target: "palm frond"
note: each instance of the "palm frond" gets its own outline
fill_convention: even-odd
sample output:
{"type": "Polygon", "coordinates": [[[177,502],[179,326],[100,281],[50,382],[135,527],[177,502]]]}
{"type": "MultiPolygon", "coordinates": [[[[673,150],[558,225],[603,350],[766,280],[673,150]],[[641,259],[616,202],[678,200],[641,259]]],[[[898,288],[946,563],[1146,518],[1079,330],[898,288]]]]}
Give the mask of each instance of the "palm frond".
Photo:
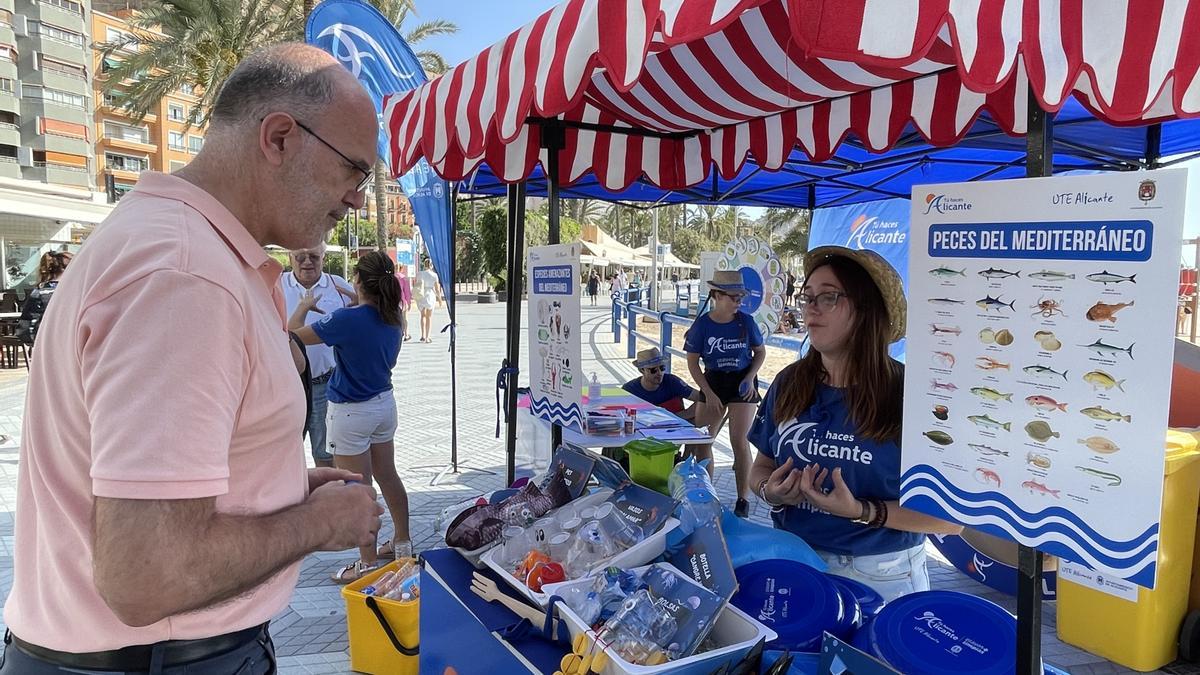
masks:
{"type": "Polygon", "coordinates": [[[451,21],[439,19],[422,23],[404,33],[404,39],[411,45],[418,44],[428,38],[440,35],[450,35],[458,32],[458,26],[451,21]]]}

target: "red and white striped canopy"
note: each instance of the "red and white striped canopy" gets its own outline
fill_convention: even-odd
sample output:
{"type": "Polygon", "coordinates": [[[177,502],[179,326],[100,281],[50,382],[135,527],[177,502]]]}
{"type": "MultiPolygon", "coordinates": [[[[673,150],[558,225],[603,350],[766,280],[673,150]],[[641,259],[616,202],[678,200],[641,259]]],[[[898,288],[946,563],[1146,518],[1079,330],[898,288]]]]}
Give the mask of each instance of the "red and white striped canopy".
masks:
{"type": "Polygon", "coordinates": [[[1023,134],[1029,88],[1047,110],[1056,111],[1072,94],[1098,118],[1118,125],[1200,115],[1200,0],[1085,0],[1060,0],[567,0],[528,25],[418,90],[386,98],[384,111],[394,174],[402,174],[424,157],[445,179],[462,180],[485,160],[499,179],[512,182],[526,178],[540,160],[546,167],[540,127],[530,119],[557,119],[569,122],[558,178],[567,185],[591,171],[610,190],[622,190],[642,175],[660,188],[679,189],[699,183],[713,166],[728,179],[751,157],[762,167],[776,170],[797,147],[816,162],[829,158],[848,134],[873,151],[884,152],[913,129],[934,146],[954,145],[983,111],[1007,134],[1023,134]]]}

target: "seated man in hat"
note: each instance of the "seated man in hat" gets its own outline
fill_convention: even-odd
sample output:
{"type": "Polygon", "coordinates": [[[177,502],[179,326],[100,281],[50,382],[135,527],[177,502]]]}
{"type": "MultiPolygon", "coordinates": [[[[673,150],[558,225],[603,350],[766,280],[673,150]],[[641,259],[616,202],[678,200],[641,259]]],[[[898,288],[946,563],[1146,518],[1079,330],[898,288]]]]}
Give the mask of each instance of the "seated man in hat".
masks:
{"type": "Polygon", "coordinates": [[[659,349],[653,347],[638,352],[633,364],[642,375],[624,384],[622,389],[639,398],[671,412],[697,425],[703,424],[695,419],[699,406],[684,407],[684,401],[703,402],[706,397],[701,391],[690,386],[677,376],[664,372],[664,359],[659,349]]]}

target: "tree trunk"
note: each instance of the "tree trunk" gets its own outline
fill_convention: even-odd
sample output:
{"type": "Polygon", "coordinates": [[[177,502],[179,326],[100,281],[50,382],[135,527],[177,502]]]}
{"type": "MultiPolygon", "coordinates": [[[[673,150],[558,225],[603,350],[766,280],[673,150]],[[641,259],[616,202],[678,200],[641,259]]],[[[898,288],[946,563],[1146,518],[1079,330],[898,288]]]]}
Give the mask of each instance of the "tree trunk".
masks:
{"type": "Polygon", "coordinates": [[[303,0],[303,7],[304,15],[306,19],[310,16],[315,6],[315,0],[303,0]]]}
{"type": "MultiPolygon", "coordinates": [[[[376,206],[376,237],[378,250],[386,252],[388,244],[389,218],[387,211],[387,201],[385,189],[387,182],[387,165],[380,159],[376,165],[374,173],[374,186],[376,206]]],[[[308,3],[313,0],[304,0],[308,3]]]]}

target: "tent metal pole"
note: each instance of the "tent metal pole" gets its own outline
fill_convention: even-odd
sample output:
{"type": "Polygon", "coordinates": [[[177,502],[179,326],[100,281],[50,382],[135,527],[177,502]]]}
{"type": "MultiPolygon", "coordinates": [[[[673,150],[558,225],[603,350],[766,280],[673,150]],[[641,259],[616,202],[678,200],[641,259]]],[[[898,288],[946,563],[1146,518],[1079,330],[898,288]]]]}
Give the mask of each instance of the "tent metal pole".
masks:
{"type": "MultiPolygon", "coordinates": [[[[1033,675],[1044,672],[1041,660],[1042,590],[1043,552],[1021,544],[1018,549],[1017,632],[1017,653],[1016,674],[1021,675],[1033,675]]],[[[1031,89],[1028,95],[1028,108],[1026,173],[1028,177],[1049,177],[1053,171],[1053,124],[1051,116],[1041,108],[1031,89]]]]}
{"type": "MultiPolygon", "coordinates": [[[[544,122],[541,131],[541,143],[547,154],[547,163],[548,231],[547,243],[552,245],[561,243],[561,224],[560,165],[560,152],[565,146],[565,129],[558,120],[544,122]]],[[[551,434],[552,454],[562,443],[562,428],[558,423],[552,423],[551,434]]]]}
{"type": "Polygon", "coordinates": [[[1148,126],[1146,130],[1145,151],[1145,167],[1152,170],[1159,168],[1159,164],[1161,157],[1161,149],[1162,127],[1161,123],[1157,123],[1148,126]]]}
{"type": "Polygon", "coordinates": [[[507,340],[507,355],[504,363],[506,383],[505,417],[508,421],[506,435],[506,486],[515,482],[515,464],[517,429],[517,394],[520,352],[522,261],[524,246],[524,231],[526,186],[523,181],[508,187],[508,277],[506,286],[507,314],[506,336],[507,340]]]}
{"type": "Polygon", "coordinates": [[[450,224],[449,251],[450,273],[448,308],[450,321],[449,330],[449,343],[451,371],[451,422],[451,464],[453,473],[459,473],[458,457],[457,400],[456,327],[456,268],[457,262],[456,258],[458,221],[457,216],[457,188],[452,188],[447,208],[449,209],[448,220],[450,224]]]}

